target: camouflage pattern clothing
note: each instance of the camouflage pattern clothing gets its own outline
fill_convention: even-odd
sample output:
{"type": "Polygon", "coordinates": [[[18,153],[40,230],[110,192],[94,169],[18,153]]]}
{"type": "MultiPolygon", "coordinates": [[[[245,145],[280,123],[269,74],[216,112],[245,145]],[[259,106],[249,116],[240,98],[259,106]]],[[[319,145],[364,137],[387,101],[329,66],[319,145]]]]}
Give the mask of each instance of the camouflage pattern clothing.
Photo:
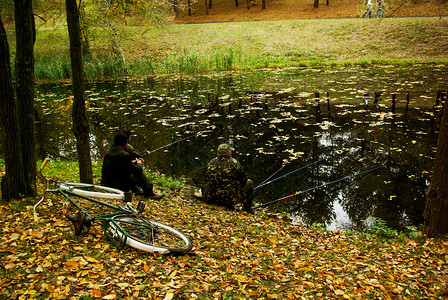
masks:
{"type": "Polygon", "coordinates": [[[234,209],[234,205],[242,202],[246,211],[249,211],[252,203],[252,190],[248,191],[248,182],[253,185],[252,181],[248,177],[245,171],[239,162],[235,159],[229,156],[218,155],[218,156],[211,160],[207,166],[206,176],[207,178],[207,182],[204,188],[204,199],[207,203],[224,206],[230,209],[234,209]]]}

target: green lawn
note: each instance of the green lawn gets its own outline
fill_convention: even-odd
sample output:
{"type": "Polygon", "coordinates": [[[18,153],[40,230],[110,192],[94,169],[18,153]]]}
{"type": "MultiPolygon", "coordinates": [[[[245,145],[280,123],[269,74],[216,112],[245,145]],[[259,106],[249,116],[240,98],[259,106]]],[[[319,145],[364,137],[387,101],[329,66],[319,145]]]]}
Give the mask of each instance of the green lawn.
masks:
{"type": "MultiPolygon", "coordinates": [[[[161,27],[136,26],[120,28],[122,53],[124,58],[112,50],[110,40],[103,29],[91,29],[91,56],[85,60],[85,72],[89,79],[126,76],[139,77],[155,74],[186,73],[200,73],[231,70],[343,64],[348,65],[434,63],[448,63],[448,26],[447,18],[388,18],[384,19],[331,19],[240,22],[185,25],[168,25],[161,27]]],[[[39,31],[35,48],[37,78],[55,80],[66,78],[70,73],[67,31],[48,29],[39,31]]],[[[14,40],[9,43],[14,49],[14,40]]]]}

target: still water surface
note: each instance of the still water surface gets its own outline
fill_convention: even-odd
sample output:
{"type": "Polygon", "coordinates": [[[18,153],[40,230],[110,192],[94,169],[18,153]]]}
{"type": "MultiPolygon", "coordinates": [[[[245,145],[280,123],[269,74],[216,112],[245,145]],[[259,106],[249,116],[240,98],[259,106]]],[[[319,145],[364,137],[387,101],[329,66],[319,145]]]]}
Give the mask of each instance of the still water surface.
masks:
{"type": "MultiPolygon", "coordinates": [[[[140,80],[92,83],[88,84],[86,94],[91,130],[92,151],[95,159],[101,159],[109,147],[113,134],[126,128],[135,132],[131,144],[138,150],[153,150],[188,136],[196,136],[155,152],[146,158],[146,168],[169,175],[191,178],[198,188],[204,183],[204,169],[208,161],[215,156],[217,145],[230,141],[234,143],[236,158],[242,162],[256,185],[268,179],[280,178],[255,190],[255,202],[264,203],[308,190],[268,206],[270,210],[293,212],[300,219],[310,223],[318,222],[330,229],[343,229],[361,226],[370,215],[387,220],[389,226],[396,228],[421,223],[425,191],[429,183],[440,121],[442,92],[447,90],[448,71],[445,66],[414,66],[398,68],[392,66],[379,68],[333,68],[265,70],[224,73],[212,75],[151,77],[140,80]],[[361,175],[356,175],[382,165],[386,167],[361,175]],[[335,184],[312,189],[330,182],[335,184]]],[[[40,156],[64,159],[76,159],[75,144],[70,125],[71,85],[40,85],[37,91],[38,119],[37,126],[40,156]]]]}

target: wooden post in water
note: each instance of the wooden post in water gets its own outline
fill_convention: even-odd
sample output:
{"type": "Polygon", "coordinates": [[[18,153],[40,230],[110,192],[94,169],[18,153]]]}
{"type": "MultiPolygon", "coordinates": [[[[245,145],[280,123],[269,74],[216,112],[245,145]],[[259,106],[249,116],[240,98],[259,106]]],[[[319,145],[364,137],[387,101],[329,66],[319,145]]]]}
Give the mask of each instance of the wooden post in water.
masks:
{"type": "Polygon", "coordinates": [[[441,111],[443,116],[444,104],[447,100],[447,93],[446,91],[442,91],[441,99],[442,105],[442,109],[441,111]]]}
{"type": "Polygon", "coordinates": [[[395,113],[396,103],[396,93],[393,93],[392,96],[392,113],[396,114],[395,113]]]}
{"type": "Polygon", "coordinates": [[[316,106],[316,114],[317,116],[320,115],[320,94],[319,92],[315,92],[316,106]]]}
{"type": "Polygon", "coordinates": [[[439,90],[437,92],[435,105],[433,106],[438,106],[440,105],[440,101],[442,97],[442,92],[443,91],[439,90]]]}
{"type": "Polygon", "coordinates": [[[405,114],[404,114],[406,118],[407,116],[409,106],[410,98],[410,93],[411,92],[407,91],[406,100],[405,114]]]}

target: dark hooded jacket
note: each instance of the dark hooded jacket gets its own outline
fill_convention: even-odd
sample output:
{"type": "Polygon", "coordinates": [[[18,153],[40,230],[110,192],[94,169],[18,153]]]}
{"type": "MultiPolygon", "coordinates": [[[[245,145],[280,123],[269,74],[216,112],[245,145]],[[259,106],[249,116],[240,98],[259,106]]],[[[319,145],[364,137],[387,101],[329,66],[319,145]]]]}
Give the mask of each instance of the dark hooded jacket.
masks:
{"type": "Polygon", "coordinates": [[[127,152],[123,150],[116,146],[112,146],[105,156],[103,161],[101,185],[105,186],[119,189],[125,192],[129,191],[135,186],[135,182],[133,178],[137,178],[142,175],[143,171],[143,167],[140,165],[132,163],[132,156],[127,152]]]}

